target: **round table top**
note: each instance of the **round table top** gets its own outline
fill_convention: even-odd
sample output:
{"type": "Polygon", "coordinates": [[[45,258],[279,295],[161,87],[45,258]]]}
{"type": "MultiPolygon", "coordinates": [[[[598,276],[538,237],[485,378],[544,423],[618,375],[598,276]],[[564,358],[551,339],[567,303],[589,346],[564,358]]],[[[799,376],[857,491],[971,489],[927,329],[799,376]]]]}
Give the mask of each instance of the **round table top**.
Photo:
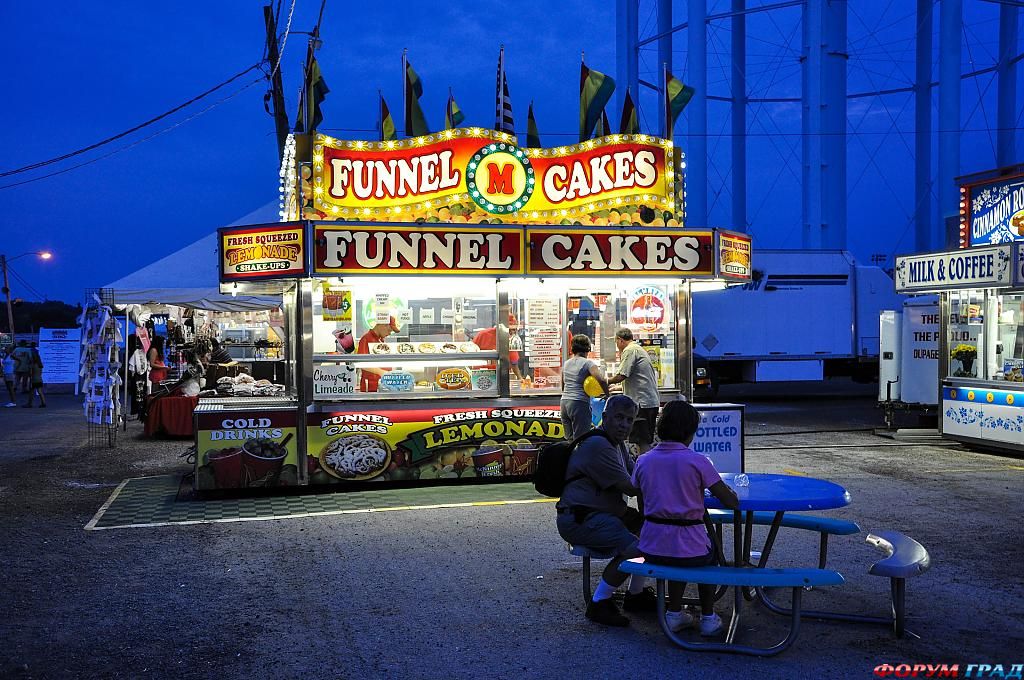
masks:
{"type": "MultiPolygon", "coordinates": [[[[735,491],[739,500],[741,510],[760,511],[791,511],[818,510],[838,508],[848,505],[851,500],[849,492],[843,487],[830,481],[810,477],[765,473],[747,473],[750,486],[742,487],[736,486],[734,479],[737,473],[721,473],[724,482],[735,491]]],[[[716,497],[705,495],[705,507],[721,509],[724,507],[716,497]]]]}

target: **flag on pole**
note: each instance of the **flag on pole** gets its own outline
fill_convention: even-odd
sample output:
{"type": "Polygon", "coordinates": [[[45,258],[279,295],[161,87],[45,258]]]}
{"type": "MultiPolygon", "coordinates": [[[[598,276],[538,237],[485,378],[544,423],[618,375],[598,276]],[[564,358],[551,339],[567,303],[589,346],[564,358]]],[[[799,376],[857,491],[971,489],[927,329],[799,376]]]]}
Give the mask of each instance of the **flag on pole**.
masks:
{"type": "Polygon", "coordinates": [[[601,115],[595,128],[594,138],[600,138],[611,134],[609,121],[607,116],[606,111],[602,110],[601,115]]]}
{"type": "Polygon", "coordinates": [[[541,144],[538,130],[533,110],[533,102],[531,101],[528,111],[528,123],[526,144],[527,148],[540,148],[541,144]]]}
{"type": "Polygon", "coordinates": [[[694,95],[695,90],[673,76],[666,69],[665,74],[665,95],[666,99],[665,108],[667,127],[667,137],[671,138],[676,120],[694,95]]]}
{"type": "Polygon", "coordinates": [[[449,96],[446,107],[445,116],[445,129],[452,129],[456,127],[464,121],[465,117],[461,110],[458,106],[450,89],[449,90],[449,96]]]}
{"type": "Polygon", "coordinates": [[[500,49],[497,69],[496,92],[496,115],[495,130],[515,135],[512,107],[505,69],[503,44],[500,49]]]}
{"type": "Polygon", "coordinates": [[[429,128],[419,102],[423,92],[422,83],[409,61],[403,56],[405,76],[405,109],[404,124],[406,136],[420,136],[429,134],[429,128]]]}
{"type": "Polygon", "coordinates": [[[317,61],[310,48],[306,65],[303,92],[298,110],[295,131],[299,132],[312,133],[323,120],[321,105],[329,91],[317,61]]]}
{"type": "Polygon", "coordinates": [[[585,141],[589,138],[614,90],[614,83],[613,79],[595,70],[589,69],[581,62],[580,95],[580,122],[579,141],[585,141]]]}
{"type": "Polygon", "coordinates": [[[396,140],[398,137],[394,121],[391,115],[388,107],[382,94],[379,93],[380,107],[380,137],[381,141],[387,141],[396,140]]]}
{"type": "Polygon", "coordinates": [[[638,121],[637,112],[628,88],[623,101],[623,108],[620,126],[620,134],[627,134],[634,135],[640,133],[638,121]]]}

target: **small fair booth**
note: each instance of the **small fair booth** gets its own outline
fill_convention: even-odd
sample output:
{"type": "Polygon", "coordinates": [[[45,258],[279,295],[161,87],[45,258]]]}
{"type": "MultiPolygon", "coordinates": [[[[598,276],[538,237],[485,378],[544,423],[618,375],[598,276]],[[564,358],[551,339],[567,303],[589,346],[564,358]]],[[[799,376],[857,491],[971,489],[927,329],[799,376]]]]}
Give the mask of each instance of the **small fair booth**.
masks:
{"type": "Polygon", "coordinates": [[[939,293],[939,394],[940,430],[944,437],[983,447],[1018,452],[1024,451],[1024,243],[1021,236],[1024,228],[1024,176],[997,178],[961,187],[961,249],[897,257],[894,275],[898,292],[909,294],[939,293]]]}
{"type": "MultiPolygon", "coordinates": [[[[286,484],[409,483],[521,480],[533,472],[539,445],[563,438],[560,417],[561,372],[573,334],[586,334],[594,343],[590,358],[612,375],[617,366],[614,330],[627,326],[653,359],[663,400],[690,396],[692,368],[690,310],[693,290],[749,281],[750,237],[712,229],[686,229],[676,224],[676,178],[681,161],[669,141],[643,136],[614,136],[563,149],[519,149],[501,132],[453,129],[442,135],[391,142],[341,142],[317,135],[310,166],[298,165],[294,193],[285,188],[285,203],[310,220],[223,229],[220,235],[222,292],[281,294],[295,350],[289,357],[298,408],[271,413],[223,404],[197,410],[197,489],[286,484]]],[[[710,456],[723,471],[743,470],[743,406],[721,404],[701,407],[705,419],[694,448],[710,456]]]]}

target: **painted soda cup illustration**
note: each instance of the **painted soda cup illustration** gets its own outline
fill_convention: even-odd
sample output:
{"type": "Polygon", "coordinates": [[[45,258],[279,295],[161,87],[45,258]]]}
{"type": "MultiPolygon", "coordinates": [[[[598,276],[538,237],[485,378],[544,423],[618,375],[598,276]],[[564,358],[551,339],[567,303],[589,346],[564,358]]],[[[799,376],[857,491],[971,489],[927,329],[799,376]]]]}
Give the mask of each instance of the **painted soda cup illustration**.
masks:
{"type": "Polygon", "coordinates": [[[211,450],[207,455],[207,462],[212,469],[216,488],[220,489],[231,488],[239,488],[241,484],[241,459],[242,449],[238,447],[211,450]]]}
{"type": "Polygon", "coordinates": [[[498,447],[489,446],[480,448],[472,456],[474,467],[479,477],[495,477],[504,475],[502,449],[498,447]]]}
{"type": "Polygon", "coordinates": [[[241,450],[241,486],[246,487],[258,487],[273,486],[278,483],[283,463],[288,452],[286,445],[293,435],[289,434],[280,443],[270,439],[250,439],[245,442],[241,450]]]}

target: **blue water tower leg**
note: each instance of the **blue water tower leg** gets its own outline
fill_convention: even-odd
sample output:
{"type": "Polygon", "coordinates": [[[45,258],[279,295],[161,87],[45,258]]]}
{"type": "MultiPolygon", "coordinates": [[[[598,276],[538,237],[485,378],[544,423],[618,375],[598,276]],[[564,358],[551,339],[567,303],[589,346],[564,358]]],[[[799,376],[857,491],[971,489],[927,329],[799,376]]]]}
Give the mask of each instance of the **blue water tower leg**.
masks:
{"type": "Polygon", "coordinates": [[[931,84],[933,58],[932,54],[933,0],[917,0],[915,111],[915,186],[914,195],[915,235],[914,248],[916,252],[926,252],[933,249],[932,234],[936,232],[931,222],[933,201],[931,174],[932,89],[931,84]]]}
{"type": "Polygon", "coordinates": [[[706,34],[707,0],[688,0],[688,62],[684,81],[693,87],[695,92],[683,115],[686,119],[688,133],[687,146],[687,226],[703,227],[708,225],[707,190],[707,67],[706,34]]]}
{"type": "Polygon", "coordinates": [[[996,166],[1003,167],[1019,162],[1016,152],[1016,64],[1011,61],[1016,55],[1018,32],[1018,6],[1004,3],[1000,7],[999,28],[999,59],[997,69],[998,84],[997,119],[998,134],[996,166]]]}
{"type": "Polygon", "coordinates": [[[731,140],[732,152],[732,228],[742,232],[747,232],[747,197],[746,120],[746,51],[745,16],[746,0],[732,0],[732,10],[734,14],[731,20],[732,28],[731,42],[732,64],[731,140]]]}
{"type": "Polygon", "coordinates": [[[939,208],[939,227],[933,234],[931,251],[949,246],[956,247],[959,243],[959,194],[955,179],[960,173],[960,136],[962,25],[962,0],[940,0],[939,37],[938,169],[936,189],[939,208]]]}

